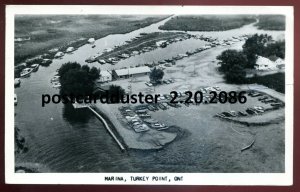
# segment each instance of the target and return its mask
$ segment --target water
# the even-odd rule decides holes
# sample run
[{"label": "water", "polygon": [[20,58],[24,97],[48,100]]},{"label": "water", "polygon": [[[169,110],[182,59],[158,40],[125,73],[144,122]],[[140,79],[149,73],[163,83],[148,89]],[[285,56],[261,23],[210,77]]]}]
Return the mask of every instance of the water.
[{"label": "water", "polygon": [[[189,134],[188,132],[184,133],[181,140],[176,141],[162,150],[149,152],[137,151],[131,151],[122,153],[99,120],[88,111],[84,109],[75,111],[70,105],[56,104],[51,103],[42,108],[42,94],[55,95],[60,91],[52,87],[50,81],[58,68],[64,63],[70,61],[75,61],[86,65],[85,59],[92,55],[99,54],[106,48],[110,48],[134,37],[143,32],[151,33],[149,32],[162,31],[157,28],[169,19],[162,21],[144,28],[139,29],[126,34],[120,34],[110,35],[95,42],[96,48],[92,48],[91,45],[84,45],[71,54],[66,54],[62,59],[55,59],[49,67],[40,67],[38,71],[34,73],[29,77],[21,80],[21,87],[15,89],[15,92],[18,96],[18,104],[15,108],[15,122],[17,127],[21,130],[21,134],[25,137],[29,152],[17,156],[16,163],[37,163],[46,167],[48,172],[165,172],[176,172],[185,171],[190,172],[201,169],[195,161],[202,154],[210,150],[208,148],[192,148],[189,146],[196,146],[199,141],[192,139],[185,139]],[[166,48],[157,50],[123,60],[114,66],[110,65],[101,65],[97,63],[87,65],[99,67],[103,70],[132,66],[139,64],[166,59],[189,50],[193,50],[204,45],[205,41],[190,39],[185,41],[172,44]],[[215,37],[226,38],[243,33],[245,31],[250,33],[259,32],[263,32],[250,25],[243,27],[243,30],[238,29],[222,32],[188,32],[192,34],[203,34]],[[278,32],[267,32],[277,38],[285,33],[276,31]],[[194,158],[186,159],[189,155]]]}]

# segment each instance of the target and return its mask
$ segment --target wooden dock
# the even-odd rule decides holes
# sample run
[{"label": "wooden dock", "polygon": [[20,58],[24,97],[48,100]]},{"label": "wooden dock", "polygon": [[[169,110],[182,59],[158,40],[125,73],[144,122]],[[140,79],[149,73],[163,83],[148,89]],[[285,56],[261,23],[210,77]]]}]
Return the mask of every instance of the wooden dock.
[{"label": "wooden dock", "polygon": [[85,104],[81,104],[76,102],[72,104],[75,110],[76,109],[87,108],[91,105]]}]

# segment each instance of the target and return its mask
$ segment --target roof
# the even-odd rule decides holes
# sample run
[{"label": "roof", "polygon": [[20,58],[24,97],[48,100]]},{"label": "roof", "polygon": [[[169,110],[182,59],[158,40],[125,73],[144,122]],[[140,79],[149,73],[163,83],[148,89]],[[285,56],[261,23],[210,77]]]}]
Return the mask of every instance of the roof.
[{"label": "roof", "polygon": [[146,66],[142,66],[144,67],[138,67],[125,69],[121,69],[115,70],[116,74],[119,76],[136,74],[145,73],[150,72],[150,68]]},{"label": "roof", "polygon": [[285,61],[283,59],[279,58],[274,62],[277,64],[285,64]]},{"label": "roof", "polygon": [[258,56],[256,63],[258,65],[274,65],[274,64],[270,59],[260,56]]},{"label": "roof", "polygon": [[100,76],[111,76],[111,73],[109,71],[105,70],[101,70],[100,72]]}]

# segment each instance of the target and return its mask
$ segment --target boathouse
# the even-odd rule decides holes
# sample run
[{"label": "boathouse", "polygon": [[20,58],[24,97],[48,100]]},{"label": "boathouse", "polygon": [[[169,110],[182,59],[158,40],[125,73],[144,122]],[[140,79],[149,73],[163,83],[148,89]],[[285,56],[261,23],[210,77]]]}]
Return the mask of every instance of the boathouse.
[{"label": "boathouse", "polygon": [[113,70],[112,73],[112,78],[115,79],[122,79],[134,77],[138,77],[142,76],[147,75],[150,73],[150,68],[146,66],[141,66],[143,67],[139,67],[123,69]]}]

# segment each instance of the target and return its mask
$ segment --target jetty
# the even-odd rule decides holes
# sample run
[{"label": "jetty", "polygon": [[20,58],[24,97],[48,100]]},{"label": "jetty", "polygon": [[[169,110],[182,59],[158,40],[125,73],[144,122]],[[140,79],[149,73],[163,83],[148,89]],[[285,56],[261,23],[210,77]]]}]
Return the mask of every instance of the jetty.
[{"label": "jetty", "polygon": [[108,124],[106,120],[96,111],[89,105],[88,104],[84,104],[74,103],[75,104],[71,104],[73,105],[74,109],[79,109],[86,108],[90,110],[104,125],[106,129],[118,145],[121,150],[124,151],[125,149],[125,148],[111,129]]}]

